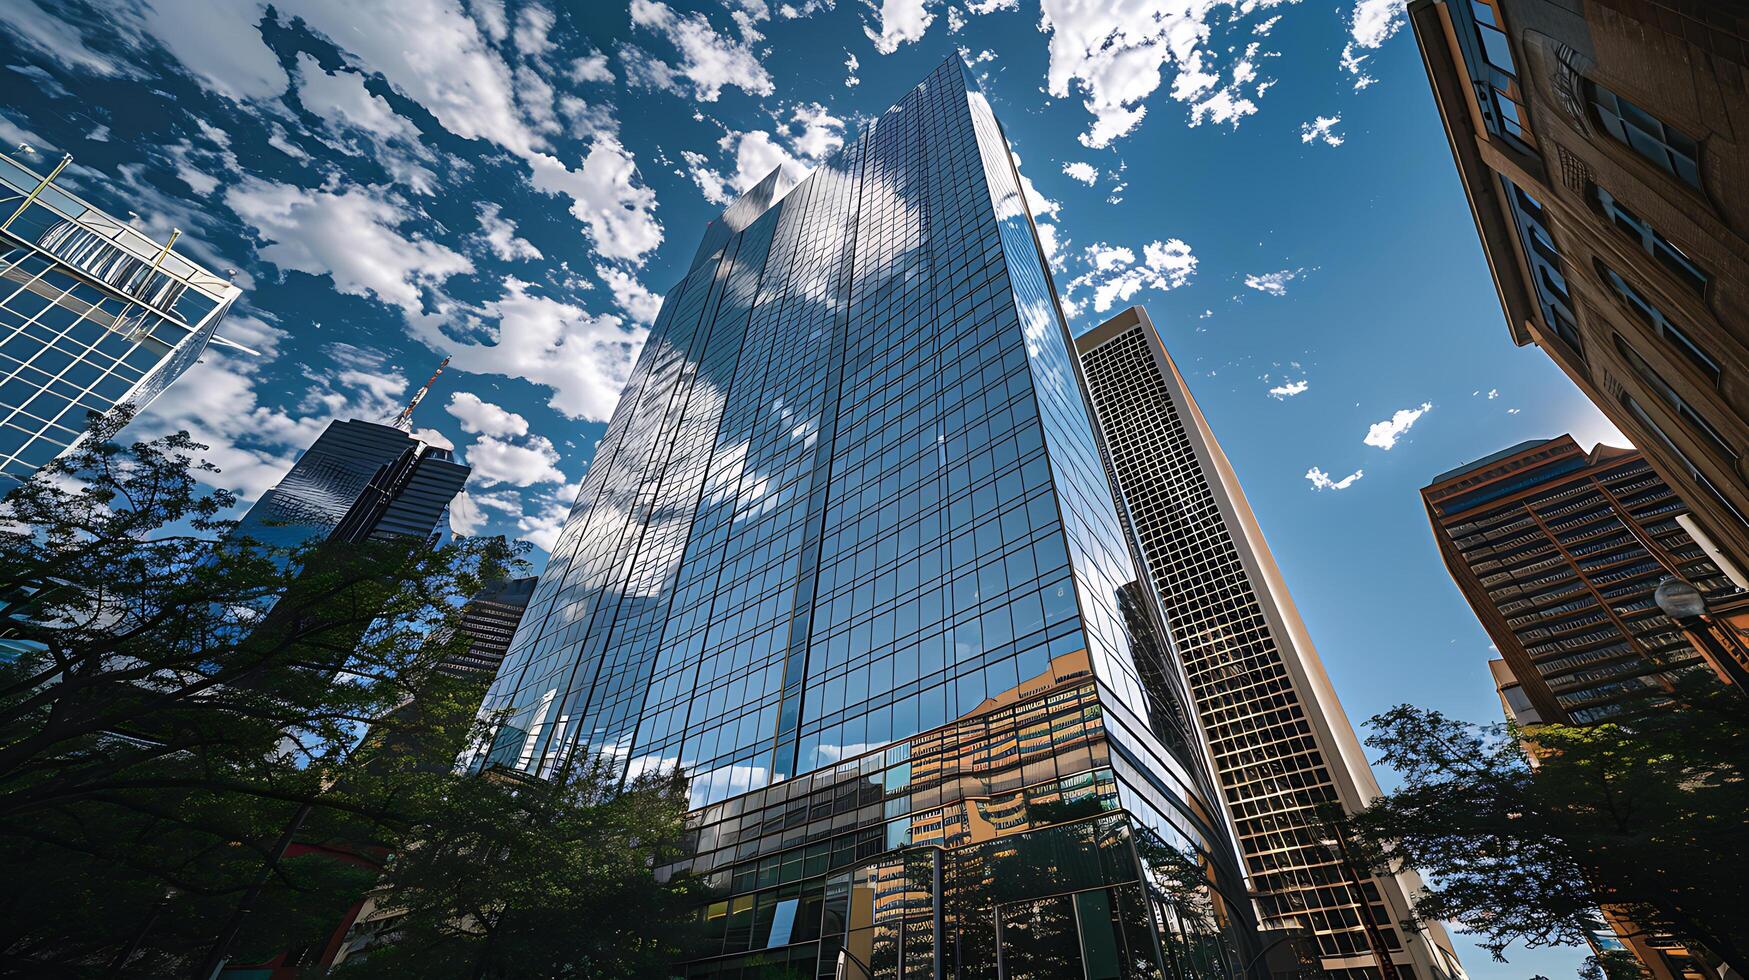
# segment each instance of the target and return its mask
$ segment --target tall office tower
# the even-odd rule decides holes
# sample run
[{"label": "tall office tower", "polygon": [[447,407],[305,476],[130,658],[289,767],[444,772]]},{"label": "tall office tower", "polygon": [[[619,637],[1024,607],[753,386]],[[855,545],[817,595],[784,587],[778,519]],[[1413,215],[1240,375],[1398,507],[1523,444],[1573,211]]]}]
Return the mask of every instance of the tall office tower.
[{"label": "tall office tower", "polygon": [[1133,306],[1075,340],[1109,456],[1109,464],[1190,683],[1189,687],[1265,928],[1308,928],[1314,936],[1324,974],[1362,979],[1390,971],[1424,978],[1464,976],[1448,939],[1437,923],[1412,937],[1400,934],[1419,881],[1363,875],[1319,827],[1320,810],[1336,805],[1355,812],[1381,793],[1233,471],[1145,311]]},{"label": "tall office tower", "polygon": [[1749,495],[1743,451],[1749,446],[1749,236],[1749,17],[1742,4],[1665,0],[1413,0],[1409,13],[1514,342],[1541,346],[1618,427],[1692,509],[1701,531],[1742,565],[1749,556]]},{"label": "tall office tower", "polygon": [[1517,683],[1524,705],[1513,705],[1513,716],[1524,718],[1528,709],[1542,722],[1591,723],[1659,704],[1675,673],[1708,668],[1682,631],[1654,605],[1653,592],[1662,576],[1673,575],[1693,583],[1716,605],[1743,594],[1729,574],[1684,530],[1688,509],[1638,452],[1601,446],[1586,454],[1569,435],[1519,444],[1436,477],[1421,491],[1443,559]]},{"label": "tall office tower", "polygon": [[285,550],[324,540],[434,539],[447,531],[447,507],[466,481],[471,468],[456,461],[449,450],[428,445],[397,426],[354,419],[333,421],[300,457],[280,483],[259,498],[232,532],[232,539],[247,538]]},{"label": "tall office tower", "polygon": [[218,324],[242,290],[172,250],[176,238],[160,243],[82,201],[56,182],[68,159],[64,157],[45,178],[12,157],[0,153],[0,493],[7,492],[71,447],[86,429],[88,413],[108,414],[124,403],[143,409],[193,365],[215,336]]},{"label": "tall office tower", "polygon": [[537,577],[529,576],[493,583],[470,598],[463,608],[460,632],[470,641],[467,651],[440,664],[438,669],[453,676],[488,681],[494,677],[533,595]]},{"label": "tall office tower", "polygon": [[689,978],[739,977],[754,967],[801,976],[995,977],[999,950],[1006,978],[1233,976],[1254,960],[1249,910],[1194,739],[1183,727],[1164,644],[1135,636],[1159,618],[1121,598],[1136,576],[1045,263],[1002,130],[961,62],[953,57],[795,187],[776,172],[712,223],[686,277],[669,292],[486,704],[510,713],[492,748],[492,763],[554,779],[584,755],[607,755],[635,774],[678,765],[691,777],[697,850],[685,863],[723,893],[703,914],[705,955],[681,968]]}]

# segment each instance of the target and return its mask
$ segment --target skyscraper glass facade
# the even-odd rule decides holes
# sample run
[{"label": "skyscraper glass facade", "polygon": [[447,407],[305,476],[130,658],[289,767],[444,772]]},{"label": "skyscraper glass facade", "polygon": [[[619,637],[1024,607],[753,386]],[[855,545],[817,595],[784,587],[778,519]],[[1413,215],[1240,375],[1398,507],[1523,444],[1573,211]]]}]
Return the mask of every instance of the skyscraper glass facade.
[{"label": "skyscraper glass facade", "polygon": [[332,421],[275,487],[264,493],[240,520],[231,537],[245,538],[288,552],[306,544],[338,537],[348,540],[396,538],[426,539],[447,530],[446,509],[466,481],[470,468],[456,461],[450,451],[426,445],[395,426],[354,419]]},{"label": "skyscraper glass facade", "polygon": [[96,209],[16,160],[0,153],[0,493],[6,492],[74,444],[86,427],[88,413],[106,414],[124,403],[142,409],[197,361],[240,289],[134,229]]},{"label": "skyscraper glass facade", "polygon": [[678,870],[704,875],[718,898],[702,912],[708,939],[685,969],[688,977],[1176,977],[1237,975],[1251,956],[1248,908],[1195,741],[1186,734],[1181,672],[1158,632],[1158,611],[1135,590],[1136,566],[1117,514],[1068,339],[1005,140],[989,106],[953,58],[784,196],[776,174],[713,222],[689,273],[668,295],[485,705],[505,716],[490,763],[556,779],[582,755],[611,756],[631,775],[679,766],[692,778],[696,848]]}]

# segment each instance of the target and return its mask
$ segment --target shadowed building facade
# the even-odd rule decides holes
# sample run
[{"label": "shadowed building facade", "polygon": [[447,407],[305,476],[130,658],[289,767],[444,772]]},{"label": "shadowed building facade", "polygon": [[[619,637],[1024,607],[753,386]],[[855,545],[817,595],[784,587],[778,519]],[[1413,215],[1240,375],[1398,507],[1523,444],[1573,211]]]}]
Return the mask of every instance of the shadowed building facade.
[{"label": "shadowed building facade", "polygon": [[1436,477],[1421,491],[1443,560],[1505,662],[1493,673],[1515,721],[1589,724],[1660,704],[1674,673],[1709,669],[1680,627],[1657,608],[1652,595],[1662,576],[1670,575],[1690,581],[1715,604],[1728,604],[1744,591],[1686,530],[1689,509],[1637,451],[1600,446],[1587,454],[1569,435],[1523,443]]},{"label": "shadowed building facade", "polygon": [[1749,13],[1742,4],[1696,0],[1412,0],[1411,21],[1515,343],[1540,345],[1619,428],[1692,509],[1701,533],[1742,563],[1749,555],[1749,489],[1743,453],[1749,445],[1749,153]]},{"label": "shadowed building facade", "polygon": [[471,468],[455,460],[452,451],[427,444],[395,425],[353,419],[332,421],[275,487],[264,493],[238,523],[230,538],[248,539],[286,551],[314,542],[407,539],[433,542],[448,533],[447,508],[466,481]]},{"label": "shadowed building facade", "polygon": [[606,755],[634,775],[680,765],[691,778],[697,846],[682,868],[705,876],[719,899],[702,911],[705,945],[682,970],[687,977],[1189,977],[1237,975],[1255,960],[1248,904],[1183,704],[1182,671],[1156,633],[1158,608],[1126,599],[1138,575],[1104,470],[1070,342],[1004,137],[985,99],[954,57],[801,182],[776,172],[712,223],[685,278],[669,292],[485,705],[508,713],[489,762],[554,779],[584,755]]},{"label": "shadowed building facade", "polygon": [[70,158],[64,158],[45,176],[0,153],[0,494],[7,492],[72,446],[86,429],[88,413],[107,414],[124,404],[143,409],[197,362],[241,289],[174,251],[175,236],[161,243],[84,202],[55,182]]},{"label": "shadowed building facade", "polygon": [[1306,928],[1313,936],[1325,976],[1379,977],[1382,959],[1403,976],[1464,976],[1447,937],[1438,924],[1406,937],[1400,930],[1419,880],[1360,876],[1320,826],[1320,809],[1335,806],[1355,812],[1381,793],[1370,766],[1324,670],[1230,464],[1145,311],[1133,306],[1075,340],[1118,488],[1189,679],[1190,692],[1249,875],[1263,928]]}]

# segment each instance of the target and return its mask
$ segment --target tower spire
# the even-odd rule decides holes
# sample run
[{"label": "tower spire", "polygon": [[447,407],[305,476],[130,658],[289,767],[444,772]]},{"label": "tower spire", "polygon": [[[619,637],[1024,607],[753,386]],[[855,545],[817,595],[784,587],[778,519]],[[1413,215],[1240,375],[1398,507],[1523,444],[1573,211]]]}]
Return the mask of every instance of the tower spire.
[{"label": "tower spire", "polygon": [[421,388],[417,391],[390,425],[405,432],[412,433],[412,414],[450,361],[450,357],[446,355],[441,361],[434,372]]}]

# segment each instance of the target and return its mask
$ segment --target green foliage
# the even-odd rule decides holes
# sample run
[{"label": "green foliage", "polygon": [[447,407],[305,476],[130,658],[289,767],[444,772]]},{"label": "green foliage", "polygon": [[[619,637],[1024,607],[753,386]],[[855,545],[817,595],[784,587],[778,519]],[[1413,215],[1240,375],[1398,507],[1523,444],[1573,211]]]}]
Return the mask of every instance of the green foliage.
[{"label": "green foliage", "polygon": [[620,790],[616,767],[598,760],[555,784],[497,772],[451,784],[430,808],[415,845],[396,857],[385,878],[391,908],[402,914],[390,928],[391,945],[343,963],[339,975],[358,978],[563,977],[604,980],[662,976],[687,943],[690,914],[702,892],[692,879],[657,882],[650,869],[680,857],[687,800],[684,783],[672,775],[646,777]]},{"label": "green foliage", "polygon": [[[1374,718],[1369,744],[1404,778],[1401,787],[1377,801],[1343,828],[1362,858],[1378,868],[1405,867],[1419,871],[1430,885],[1413,910],[1421,920],[1454,920],[1497,957],[1514,941],[1531,947],[1584,943],[1586,921],[1602,906],[1616,906],[1641,927],[1704,947],[1740,971],[1745,967],[1743,908],[1749,908],[1749,796],[1744,747],[1749,705],[1739,693],[1702,678],[1684,682],[1675,706],[1617,722],[1583,727],[1546,724],[1529,733],[1453,720],[1433,711],[1403,705]],[[1521,739],[1532,739],[1535,766]]]},{"label": "green foliage", "polygon": [[[0,592],[11,659],[0,663],[0,856],[12,884],[0,898],[0,962],[29,963],[32,972],[92,973],[138,936],[144,943],[129,972],[150,976],[186,969],[264,870],[294,814],[311,804],[298,841],[325,847],[341,857],[303,856],[279,862],[236,953],[245,959],[288,947],[332,929],[339,913],[375,878],[375,863],[421,821],[412,807],[441,778],[409,753],[381,745],[461,744],[481,693],[430,669],[463,641],[454,635],[461,600],[515,566],[514,552],[500,539],[474,539],[432,551],[394,543],[280,554],[247,543],[220,545],[235,499],[199,487],[201,446],[182,434],[123,447],[114,438],[125,418],[100,424],[77,449],[7,497],[0,525]],[[421,709],[384,720],[390,709],[409,701]],[[367,726],[373,730],[372,751],[356,751]]]}]

